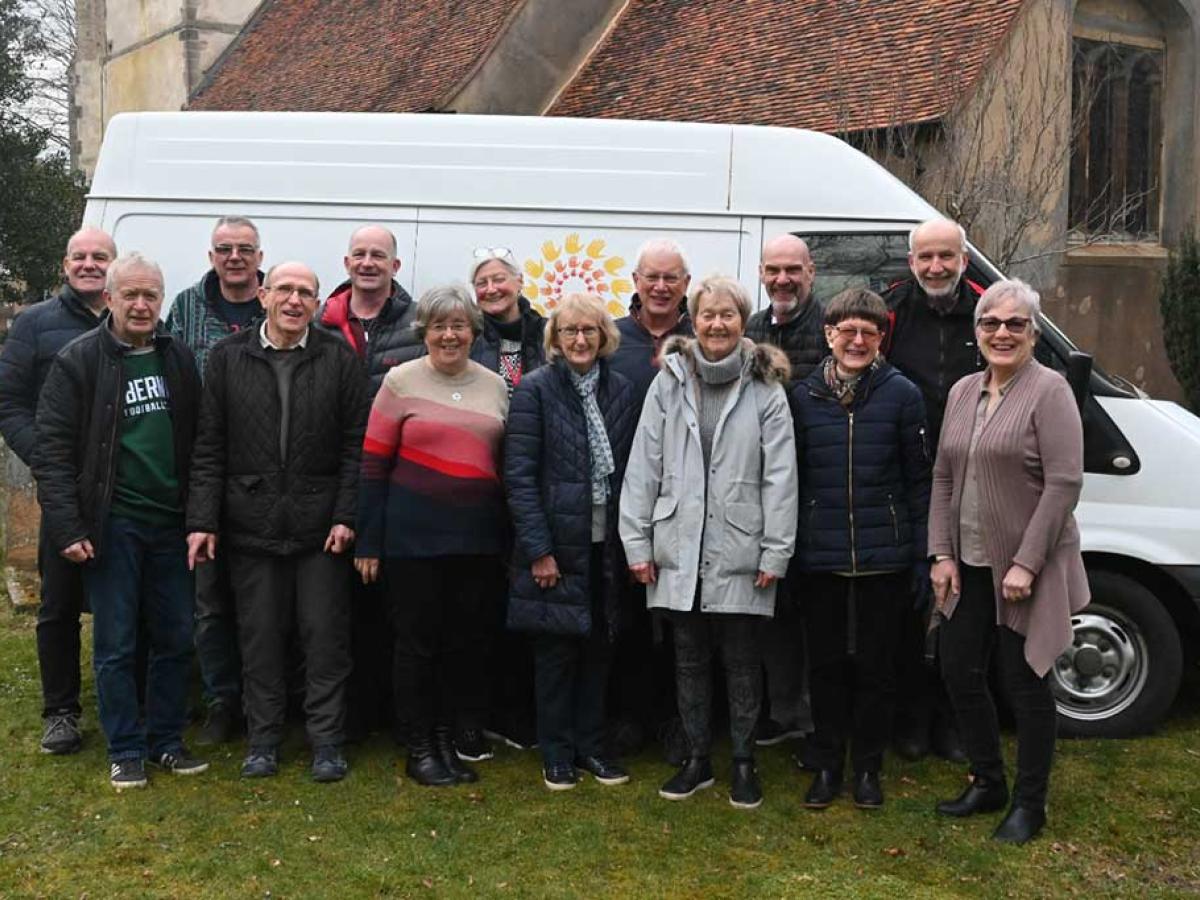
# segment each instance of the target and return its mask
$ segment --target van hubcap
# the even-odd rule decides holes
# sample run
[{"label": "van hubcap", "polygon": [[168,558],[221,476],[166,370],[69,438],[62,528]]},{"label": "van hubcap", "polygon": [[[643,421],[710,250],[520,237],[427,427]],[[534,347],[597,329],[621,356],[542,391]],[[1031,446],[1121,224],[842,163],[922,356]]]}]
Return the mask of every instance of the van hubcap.
[{"label": "van hubcap", "polygon": [[1074,636],[1072,645],[1057,660],[1052,670],[1052,685],[1059,711],[1068,717],[1080,720],[1098,720],[1115,716],[1135,701],[1144,687],[1148,674],[1148,650],[1144,636],[1131,621],[1119,613],[1093,604],[1086,613],[1072,617]]}]

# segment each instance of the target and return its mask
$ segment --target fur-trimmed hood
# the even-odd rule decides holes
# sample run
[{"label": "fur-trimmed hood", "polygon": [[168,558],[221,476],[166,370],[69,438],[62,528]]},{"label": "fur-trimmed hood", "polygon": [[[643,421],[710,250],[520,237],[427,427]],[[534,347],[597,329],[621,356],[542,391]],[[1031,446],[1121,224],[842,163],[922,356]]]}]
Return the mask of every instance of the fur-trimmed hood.
[{"label": "fur-trimmed hood", "polygon": [[[743,337],[741,343],[745,358],[743,374],[768,384],[778,383],[787,386],[790,375],[790,364],[786,354],[780,348],[768,343],[756,343],[748,338]],[[698,343],[698,339],[677,335],[669,338],[663,345],[662,356],[664,364],[668,363],[668,358],[674,355],[682,355],[682,359],[694,375],[695,369],[691,350]]]}]

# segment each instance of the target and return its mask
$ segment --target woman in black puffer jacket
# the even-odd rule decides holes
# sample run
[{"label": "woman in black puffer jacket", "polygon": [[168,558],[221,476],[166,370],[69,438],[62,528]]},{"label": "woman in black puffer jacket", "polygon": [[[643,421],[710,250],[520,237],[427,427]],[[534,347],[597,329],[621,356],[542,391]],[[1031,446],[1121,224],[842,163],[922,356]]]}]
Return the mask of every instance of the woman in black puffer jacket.
[{"label": "woman in black puffer jacket", "polygon": [[516,536],[512,584],[508,607],[508,628],[534,634],[538,742],[544,761],[544,782],[551,791],[569,789],[578,782],[577,766],[593,774],[602,784],[620,784],[629,779],[620,766],[604,757],[602,746],[605,693],[613,640],[617,630],[617,578],[624,577],[625,567],[617,531],[617,499],[638,416],[632,385],[606,362],[618,344],[619,335],[599,296],[578,294],[565,297],[547,322],[545,344],[549,364],[523,378],[511,398],[505,449],[505,483]]},{"label": "woman in black puffer jacket", "polygon": [[831,300],[825,312],[825,335],[833,354],[792,390],[792,401],[800,468],[800,517],[793,591],[805,612],[814,725],[810,759],[819,770],[804,800],[809,808],[826,808],[840,792],[847,743],[854,770],[854,802],[862,808],[875,808],[884,802],[878,776],[889,729],[895,636],[912,577],[927,579],[926,526],[931,478],[923,402],[919,390],[878,354],[888,312],[880,297],[864,289],[848,289]]}]

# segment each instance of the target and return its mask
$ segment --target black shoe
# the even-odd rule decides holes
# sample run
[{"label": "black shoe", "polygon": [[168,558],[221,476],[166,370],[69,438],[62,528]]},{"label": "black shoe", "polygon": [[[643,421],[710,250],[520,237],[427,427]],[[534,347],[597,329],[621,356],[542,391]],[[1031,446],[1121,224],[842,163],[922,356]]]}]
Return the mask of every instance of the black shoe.
[{"label": "black shoe", "polygon": [[733,759],[732,774],[729,796],[730,803],[733,807],[741,809],[754,809],[761,805],[763,796],[753,759]]},{"label": "black shoe", "polygon": [[209,768],[209,762],[194,756],[182,745],[173,751],[167,751],[152,759],[152,763],[162,769],[178,775],[189,775],[203,773]]},{"label": "black shoe", "polygon": [[981,776],[976,777],[955,800],[939,802],[936,806],[938,814],[955,817],[965,817],[980,813],[996,811],[1004,808],[1008,802],[1009,794],[1004,781],[993,782]]},{"label": "black shoe", "polygon": [[958,764],[966,763],[968,759],[961,742],[959,730],[954,722],[943,718],[936,723],[933,729],[931,743],[933,753],[939,757],[950,762]]},{"label": "black shoe", "polygon": [[458,758],[463,761],[476,762],[492,759],[495,754],[481,732],[477,729],[464,729],[459,732],[457,737],[454,741],[454,748]]},{"label": "black shoe", "polygon": [[447,770],[428,735],[421,736],[411,733],[405,772],[412,780],[421,786],[449,786],[457,783],[455,777]]},{"label": "black shoe", "polygon": [[241,777],[246,778],[272,777],[278,774],[279,757],[277,748],[269,747],[251,747],[243,763],[240,773]]},{"label": "black shoe", "polygon": [[855,774],[854,779],[853,798],[855,806],[862,809],[878,809],[883,805],[884,797],[877,772],[862,772]]},{"label": "black shoe", "polygon": [[659,736],[663,749],[664,760],[670,765],[677,767],[684,766],[688,761],[691,754],[689,742],[680,719],[676,716],[661,725],[659,729]]},{"label": "black shoe", "polygon": [[588,756],[576,760],[575,766],[592,774],[599,783],[606,785],[619,785],[627,783],[630,779],[628,773],[619,765],[598,756]]},{"label": "black shoe", "polygon": [[1027,808],[1014,805],[1005,818],[993,833],[992,839],[1002,842],[1016,844],[1024,844],[1037,836],[1045,825],[1046,818],[1044,809]]},{"label": "black shoe", "polygon": [[139,758],[115,761],[110,763],[110,784],[119,791],[130,788],[144,788],[147,783],[144,761]]},{"label": "black shoe", "polygon": [[329,783],[339,781],[345,778],[348,772],[348,763],[340,748],[333,745],[326,745],[315,748],[311,767],[311,776],[314,781],[320,783]]},{"label": "black shoe", "polygon": [[457,750],[455,741],[449,728],[438,728],[435,732],[435,742],[437,755],[446,770],[454,779],[458,783],[472,783],[479,780],[478,774],[461,760]]},{"label": "black shoe", "polygon": [[575,768],[571,763],[563,762],[544,763],[543,772],[543,780],[546,787],[552,791],[563,791],[573,789],[578,783],[578,775]]},{"label": "black shoe", "polygon": [[44,721],[44,729],[40,744],[40,752],[56,755],[66,755],[78,752],[82,746],[82,734],[79,724],[79,716],[72,713],[45,716]]},{"label": "black shoe", "polygon": [[697,791],[711,787],[714,783],[713,771],[708,757],[693,757],[686,762],[673,777],[668,780],[659,791],[660,797],[670,800],[681,800],[691,796]]},{"label": "black shoe", "polygon": [[794,738],[802,737],[804,732],[794,728],[786,728],[773,720],[767,720],[761,727],[755,741],[756,746],[773,746]]},{"label": "black shoe", "polygon": [[231,704],[223,702],[219,702],[209,706],[205,720],[195,739],[196,744],[204,746],[226,743],[235,738],[240,728],[240,718]]},{"label": "black shoe", "polygon": [[803,801],[804,807],[812,809],[824,809],[831,805],[842,790],[842,778],[841,773],[832,770],[822,769],[815,775]]}]

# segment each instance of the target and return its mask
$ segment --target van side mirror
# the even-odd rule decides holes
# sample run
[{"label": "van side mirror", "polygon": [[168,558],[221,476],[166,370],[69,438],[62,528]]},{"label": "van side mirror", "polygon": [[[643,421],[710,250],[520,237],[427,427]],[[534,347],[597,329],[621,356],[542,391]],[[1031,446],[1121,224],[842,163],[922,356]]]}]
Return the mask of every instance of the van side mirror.
[{"label": "van side mirror", "polygon": [[1070,350],[1066,365],[1066,378],[1073,391],[1078,407],[1082,410],[1088,396],[1093,365],[1093,358],[1091,354],[1077,350]]}]

